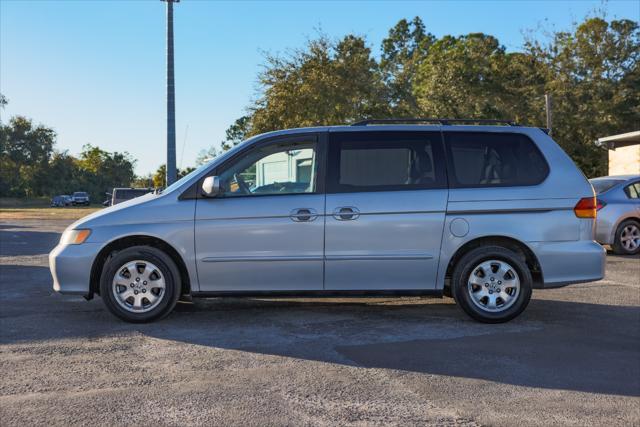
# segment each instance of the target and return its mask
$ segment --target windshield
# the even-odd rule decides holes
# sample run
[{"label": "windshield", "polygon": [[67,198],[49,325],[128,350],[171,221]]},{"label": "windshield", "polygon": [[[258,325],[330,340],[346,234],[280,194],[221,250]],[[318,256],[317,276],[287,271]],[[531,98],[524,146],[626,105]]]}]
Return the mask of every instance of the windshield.
[{"label": "windshield", "polygon": [[87,193],[83,192],[76,192],[72,194],[75,196],[77,196],[82,197],[87,195]]},{"label": "windshield", "polygon": [[622,180],[608,179],[595,179],[590,181],[597,195],[605,192],[623,181]]},{"label": "windshield", "polygon": [[168,193],[183,185],[185,183],[194,177],[205,171],[207,169],[212,166],[213,162],[224,159],[226,157],[230,156],[237,151],[249,143],[250,143],[261,136],[259,135],[248,139],[235,146],[229,150],[216,157],[210,161],[198,167],[198,168],[181,178],[171,185],[163,190],[161,190],[157,193]]}]

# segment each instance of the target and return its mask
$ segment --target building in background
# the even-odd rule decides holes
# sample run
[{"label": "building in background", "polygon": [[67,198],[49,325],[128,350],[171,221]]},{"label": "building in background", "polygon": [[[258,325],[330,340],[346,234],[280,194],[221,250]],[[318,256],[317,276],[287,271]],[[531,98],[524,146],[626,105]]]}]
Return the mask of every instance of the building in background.
[{"label": "building in background", "polygon": [[599,145],[608,147],[608,176],[619,175],[640,174],[640,130],[626,133],[599,138],[596,143]]}]

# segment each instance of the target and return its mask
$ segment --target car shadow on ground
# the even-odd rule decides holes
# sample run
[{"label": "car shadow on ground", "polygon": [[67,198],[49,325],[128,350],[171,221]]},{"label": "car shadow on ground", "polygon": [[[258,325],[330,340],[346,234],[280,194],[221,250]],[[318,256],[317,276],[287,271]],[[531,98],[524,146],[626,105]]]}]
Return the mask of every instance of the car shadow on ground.
[{"label": "car shadow on ground", "polygon": [[49,271],[45,267],[2,265],[0,271],[0,343],[20,346],[43,345],[74,339],[97,339],[132,333],[146,337],[195,345],[370,368],[382,368],[427,374],[477,379],[531,387],[640,397],[640,307],[534,299],[523,315],[511,322],[499,325],[485,325],[469,320],[450,300],[428,301],[418,299],[292,300],[228,299],[198,300],[194,303],[180,303],[174,313],[158,323],[138,325],[124,323],[108,313],[98,297],[89,303],[80,298],[60,296],[51,290]]}]

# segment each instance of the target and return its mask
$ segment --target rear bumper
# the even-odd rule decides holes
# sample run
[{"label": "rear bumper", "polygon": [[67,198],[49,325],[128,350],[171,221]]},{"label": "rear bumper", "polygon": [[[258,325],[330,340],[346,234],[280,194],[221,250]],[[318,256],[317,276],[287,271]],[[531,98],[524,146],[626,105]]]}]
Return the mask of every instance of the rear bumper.
[{"label": "rear bumper", "polygon": [[101,247],[98,243],[84,243],[80,245],[57,245],[49,255],[49,263],[50,269],[53,279],[53,289],[58,292],[65,294],[88,296],[90,293],[90,274],[93,262]]},{"label": "rear bumper", "polygon": [[581,240],[566,242],[534,242],[529,244],[539,262],[544,280],[543,288],[551,288],[564,286],[569,284],[595,281],[603,279],[605,273],[606,251],[601,245],[594,241]]}]

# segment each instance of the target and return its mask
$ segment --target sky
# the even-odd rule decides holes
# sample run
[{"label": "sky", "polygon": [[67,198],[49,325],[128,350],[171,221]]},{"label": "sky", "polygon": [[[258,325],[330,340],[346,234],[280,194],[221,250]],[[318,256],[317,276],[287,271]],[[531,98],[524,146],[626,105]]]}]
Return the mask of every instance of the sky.
[{"label": "sky", "polygon": [[[156,170],[166,159],[166,135],[165,4],[157,0],[0,0],[0,91],[10,102],[0,116],[4,123],[13,115],[23,115],[55,129],[58,135],[56,148],[76,155],[87,142],[109,151],[127,151],[137,160],[136,173],[143,175]],[[608,18],[640,20],[640,0],[596,1],[293,1],[229,1],[183,0],[175,6],[176,150],[178,167],[192,166],[199,151],[221,142],[229,125],[244,113],[257,93],[257,76],[264,62],[264,52],[285,53],[289,49],[302,47],[307,39],[315,37],[320,31],[335,39],[350,33],[365,36],[376,56],[389,29],[403,18],[421,17],[428,31],[437,36],[482,32],[495,35],[510,52],[522,47],[525,31],[567,30],[597,9],[605,10]]]}]

